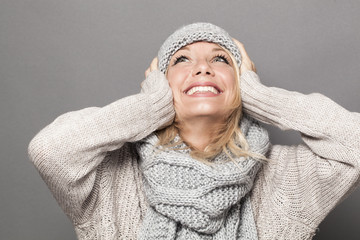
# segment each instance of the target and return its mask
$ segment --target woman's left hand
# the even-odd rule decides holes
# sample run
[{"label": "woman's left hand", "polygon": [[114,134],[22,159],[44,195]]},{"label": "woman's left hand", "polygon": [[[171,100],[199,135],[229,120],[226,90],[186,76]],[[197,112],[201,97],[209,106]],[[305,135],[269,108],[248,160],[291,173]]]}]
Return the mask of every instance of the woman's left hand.
[{"label": "woman's left hand", "polygon": [[242,59],[240,60],[242,60],[240,68],[240,74],[244,73],[245,72],[250,70],[251,71],[256,72],[256,68],[254,62],[252,62],[244,47],[244,44],[233,38],[233,40],[239,49]]}]

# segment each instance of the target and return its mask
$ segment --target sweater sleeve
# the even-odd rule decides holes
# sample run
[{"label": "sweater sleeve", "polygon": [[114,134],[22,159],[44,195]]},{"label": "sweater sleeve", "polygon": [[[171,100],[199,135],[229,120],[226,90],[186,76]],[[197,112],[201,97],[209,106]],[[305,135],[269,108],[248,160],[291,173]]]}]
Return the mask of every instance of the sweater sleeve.
[{"label": "sweater sleeve", "polygon": [[108,152],[121,148],[125,142],[132,142],[142,139],[154,131],[170,123],[174,117],[174,113],[171,90],[164,75],[158,71],[153,71],[143,83],[141,93],[118,100],[102,108],[94,107],[67,113],[60,116],[36,135],[30,143],[28,148],[29,156],[66,214],[75,222],[81,222],[84,214],[85,208],[89,208],[87,199],[96,199],[96,190],[95,181],[98,173],[97,168],[105,158]]},{"label": "sweater sleeve", "polygon": [[313,229],[317,227],[327,214],[358,185],[359,177],[360,153],[360,114],[348,111],[326,97],[317,93],[306,95],[300,93],[272,87],[267,87],[261,84],[258,77],[254,72],[248,71],[243,74],[241,78],[242,95],[244,111],[262,122],[276,126],[283,130],[290,129],[300,132],[304,143],[297,146],[282,146],[278,145],[272,146],[269,156],[269,163],[265,165],[262,173],[261,188],[256,190],[261,199],[256,202],[272,209],[274,216],[280,212],[293,222],[301,223]]}]

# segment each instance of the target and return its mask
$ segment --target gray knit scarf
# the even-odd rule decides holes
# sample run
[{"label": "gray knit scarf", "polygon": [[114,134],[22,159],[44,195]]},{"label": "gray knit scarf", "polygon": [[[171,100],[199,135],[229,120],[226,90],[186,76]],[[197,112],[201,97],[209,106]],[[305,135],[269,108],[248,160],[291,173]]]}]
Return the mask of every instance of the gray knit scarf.
[{"label": "gray knit scarf", "polygon": [[[140,167],[143,175],[145,194],[150,206],[143,221],[138,238],[142,240],[177,239],[185,240],[202,239],[226,240],[233,239],[257,239],[257,233],[250,202],[249,192],[253,185],[254,178],[261,165],[257,160],[250,158],[236,158],[238,167],[223,153],[218,155],[214,160],[214,164],[207,165],[190,157],[189,150],[169,149],[161,149],[157,146],[158,138],[153,134],[137,143],[137,147],[140,158]],[[268,132],[252,119],[243,117],[240,127],[248,142],[251,152],[265,155],[269,146]]]}]

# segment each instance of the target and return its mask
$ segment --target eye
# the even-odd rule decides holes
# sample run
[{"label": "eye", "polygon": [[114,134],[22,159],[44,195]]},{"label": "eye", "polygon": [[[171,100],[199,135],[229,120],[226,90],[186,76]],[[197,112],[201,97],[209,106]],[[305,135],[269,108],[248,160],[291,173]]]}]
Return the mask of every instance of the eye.
[{"label": "eye", "polygon": [[181,62],[186,62],[190,60],[186,57],[187,56],[182,55],[180,56],[175,57],[175,59],[173,63],[173,65],[175,65]]},{"label": "eye", "polygon": [[229,62],[228,58],[224,55],[218,54],[220,55],[216,55],[213,59],[213,62],[222,62],[228,64],[229,64]]}]

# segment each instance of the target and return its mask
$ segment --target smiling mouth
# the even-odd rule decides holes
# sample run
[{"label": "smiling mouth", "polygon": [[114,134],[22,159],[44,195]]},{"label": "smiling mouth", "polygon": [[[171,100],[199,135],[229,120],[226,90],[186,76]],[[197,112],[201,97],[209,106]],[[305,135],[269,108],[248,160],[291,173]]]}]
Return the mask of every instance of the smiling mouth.
[{"label": "smiling mouth", "polygon": [[185,94],[190,95],[198,94],[203,93],[210,93],[217,94],[215,95],[222,93],[214,87],[212,86],[196,86],[191,88],[187,91],[185,91]]}]

